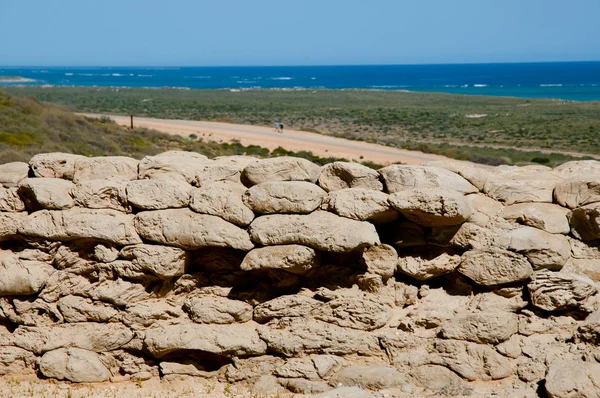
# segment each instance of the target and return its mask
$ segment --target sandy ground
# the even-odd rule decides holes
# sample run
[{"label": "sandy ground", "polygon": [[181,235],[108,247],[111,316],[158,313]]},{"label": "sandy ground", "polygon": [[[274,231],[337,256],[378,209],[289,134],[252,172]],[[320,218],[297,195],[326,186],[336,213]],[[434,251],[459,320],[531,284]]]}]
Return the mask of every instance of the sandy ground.
[{"label": "sandy ground", "polygon": [[[322,157],[331,157],[344,158],[354,161],[370,161],[384,165],[399,162],[411,165],[418,165],[429,161],[447,159],[446,157],[414,151],[404,150],[365,142],[348,140],[319,134],[285,129],[283,134],[277,132],[272,128],[265,127],[200,121],[159,119],[150,118],[134,117],[134,126],[148,128],[171,134],[187,137],[191,134],[195,134],[207,141],[230,142],[235,139],[244,145],[257,145],[272,150],[279,147],[296,152],[305,150]],[[129,126],[131,119],[127,116],[104,115],[110,117],[119,124]],[[81,114],[85,116],[98,117],[103,115],[93,114]]]}]

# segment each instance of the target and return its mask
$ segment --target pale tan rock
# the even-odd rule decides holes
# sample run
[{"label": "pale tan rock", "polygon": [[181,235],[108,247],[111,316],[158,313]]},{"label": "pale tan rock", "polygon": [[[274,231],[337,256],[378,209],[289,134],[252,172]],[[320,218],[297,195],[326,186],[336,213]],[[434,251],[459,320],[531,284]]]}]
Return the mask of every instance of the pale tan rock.
[{"label": "pale tan rock", "polygon": [[397,268],[399,272],[403,273],[421,281],[440,276],[452,272],[458,267],[461,262],[461,256],[445,252],[433,251],[430,255],[424,256],[400,256],[398,260]]},{"label": "pale tan rock", "polygon": [[158,179],[171,180],[175,179],[192,184],[196,178],[196,174],[201,171],[203,166],[212,162],[207,157],[198,153],[185,151],[174,150],[162,153],[155,156],[147,156],[142,159],[139,164],[139,179]]},{"label": "pale tan rock", "polygon": [[492,176],[489,169],[483,167],[470,162],[459,161],[455,160],[438,160],[436,161],[431,161],[424,164],[425,166],[443,168],[459,175],[464,178],[479,190],[483,190],[485,183],[490,176]]},{"label": "pale tan rock", "polygon": [[572,234],[577,238],[584,241],[588,241],[600,239],[600,203],[594,203],[574,209],[571,214],[569,220]]},{"label": "pale tan rock", "polygon": [[74,176],[76,161],[86,158],[84,156],[66,153],[55,152],[53,153],[48,153],[38,154],[32,157],[29,163],[29,165],[34,176],[40,178],[59,178],[68,180],[72,180]]},{"label": "pale tan rock", "polygon": [[578,338],[583,341],[596,345],[600,344],[600,310],[597,310],[588,316],[582,324],[578,327],[577,334]]},{"label": "pale tan rock", "polygon": [[163,321],[175,320],[179,318],[184,318],[185,314],[180,303],[173,302],[162,299],[150,299],[131,304],[126,307],[122,318],[122,322],[133,329],[144,329],[158,322]]},{"label": "pale tan rock", "polygon": [[600,261],[597,259],[582,259],[570,258],[565,265],[560,271],[563,272],[580,275],[587,277],[597,283],[600,282]]},{"label": "pale tan rock", "polygon": [[533,202],[539,202],[552,203],[553,199],[553,192],[555,185],[564,179],[550,171],[546,172],[533,171],[525,168],[517,168],[516,170],[509,172],[497,174],[492,178],[488,179],[484,188],[484,192],[496,200],[503,202],[507,205],[518,203]]},{"label": "pale tan rock", "polygon": [[45,285],[48,279],[54,272],[54,268],[46,263],[35,261],[20,260],[15,254],[10,251],[6,251],[0,250],[0,296],[32,295],[38,293]]},{"label": "pale tan rock", "polygon": [[600,397],[600,364],[591,362],[573,361],[566,361],[553,364],[548,370],[545,385],[546,392],[550,398],[596,398]]},{"label": "pale tan rock", "polygon": [[482,227],[470,221],[460,225],[439,227],[432,227],[429,232],[427,239],[428,243],[440,246],[462,249],[462,250],[479,249],[484,250],[493,247],[497,247],[496,240],[498,234],[505,231],[502,229],[491,229],[486,227]]},{"label": "pale tan rock", "polygon": [[334,389],[318,394],[312,396],[312,398],[373,398],[374,396],[370,393],[364,390],[359,387],[339,387]]},{"label": "pale tan rock", "polygon": [[328,302],[313,309],[312,314],[314,318],[327,323],[337,325],[341,327],[369,331],[379,329],[387,324],[391,316],[390,307],[380,302],[370,295],[353,294],[346,296],[338,297]]},{"label": "pale tan rock", "polygon": [[396,251],[392,246],[385,244],[371,246],[363,251],[362,256],[362,261],[367,268],[367,272],[378,275],[387,280],[389,278],[393,276],[398,264],[398,255]]},{"label": "pale tan rock", "polygon": [[319,266],[320,262],[320,254],[313,249],[305,246],[304,245],[286,245],[268,246],[254,249],[247,253],[242,262],[240,268],[245,271],[250,271],[262,269],[280,269],[291,273],[304,274],[313,268]]},{"label": "pale tan rock", "polygon": [[534,274],[531,281],[528,285],[528,289],[530,294],[531,302],[535,307],[548,311],[555,311],[575,308],[586,311],[591,312],[585,300],[587,300],[598,292],[598,288],[594,282],[588,278],[582,276],[560,272],[552,272],[544,270]]},{"label": "pale tan rock", "polygon": [[138,213],[135,218],[135,226],[140,235],[145,239],[162,244],[178,247],[190,250],[198,249],[204,247],[230,247],[248,251],[254,247],[246,231],[216,216],[199,214],[187,209],[170,209],[168,210],[150,211]]},{"label": "pale tan rock", "polygon": [[299,244],[308,246],[315,249],[336,252],[348,252],[381,243],[373,224],[347,219],[324,211],[316,211],[307,215],[271,215],[259,217],[252,222],[249,229],[250,236],[254,242],[265,245]]},{"label": "pale tan rock", "polygon": [[67,380],[78,383],[90,383],[107,381],[111,375],[109,371],[96,353],[76,348],[64,349],[65,348],[47,352],[40,360],[40,372],[46,377],[61,380]]},{"label": "pale tan rock", "polygon": [[442,326],[440,332],[442,337],[447,339],[464,340],[476,343],[485,344],[497,344],[506,341],[514,334],[518,332],[518,319],[516,314],[508,312],[493,311],[489,312],[475,312],[458,314],[452,321]]},{"label": "pale tan rock", "polygon": [[363,165],[356,163],[336,161],[325,165],[321,170],[318,182],[323,189],[328,192],[348,188],[361,188],[379,191],[383,191],[383,185],[379,178],[379,173],[375,170]]},{"label": "pale tan rock", "polygon": [[17,376],[21,376],[27,374],[31,374],[35,373],[36,363],[37,359],[34,354],[26,350],[12,346],[0,346],[0,376],[12,375]]},{"label": "pale tan rock", "polygon": [[155,210],[186,207],[189,205],[191,196],[192,188],[188,183],[176,179],[170,180],[156,180],[144,179],[131,181],[127,185],[127,198],[129,202],[138,209],[147,210]]},{"label": "pale tan rock", "polygon": [[61,348],[78,348],[100,353],[102,352],[115,350],[121,348],[132,340],[134,336],[131,330],[122,324],[116,323],[105,323],[86,322],[82,323],[59,324],[55,326],[45,327],[27,327],[21,326],[14,331],[15,345],[33,352],[37,354],[40,354]]},{"label": "pale tan rock", "polygon": [[243,196],[244,204],[256,213],[265,214],[290,213],[309,213],[319,208],[327,194],[324,190],[312,183],[304,181],[275,181],[273,182],[265,182],[257,184],[248,189]]},{"label": "pale tan rock", "polygon": [[457,271],[480,285],[487,286],[499,285],[523,281],[527,280],[533,273],[531,265],[523,255],[501,250],[472,250],[463,254],[461,263]]},{"label": "pale tan rock", "polygon": [[558,166],[554,170],[554,172],[564,178],[567,179],[580,176],[587,176],[596,174],[600,174],[600,162],[596,160],[578,160],[566,162]]},{"label": "pale tan rock", "polygon": [[93,209],[110,209],[129,213],[131,209],[128,203],[126,189],[127,181],[117,178],[102,179],[86,180],[78,183],[72,193],[76,205],[82,207]]},{"label": "pale tan rock", "polygon": [[498,238],[498,242],[499,246],[526,256],[535,270],[544,269],[560,270],[567,261],[571,254],[571,248],[568,239],[562,235],[551,234],[536,228],[528,227],[522,227],[506,233]]},{"label": "pale tan rock", "polygon": [[21,180],[28,177],[29,169],[29,164],[22,162],[11,162],[11,163],[0,164],[0,185],[10,188],[12,187],[16,187]]},{"label": "pale tan rock", "polygon": [[519,335],[512,335],[511,338],[497,345],[496,346],[496,350],[503,355],[510,358],[518,358],[522,354],[521,343],[521,339]]},{"label": "pale tan rock", "polygon": [[329,380],[329,384],[333,386],[355,386],[371,390],[377,390],[402,385],[408,381],[407,375],[401,373],[394,366],[368,365],[352,365],[343,369],[336,374]]},{"label": "pale tan rock", "polygon": [[315,183],[320,175],[320,167],[317,165],[305,159],[284,156],[280,157],[259,160],[258,162],[248,165],[244,170],[241,177],[246,180],[250,185],[254,185],[265,182],[282,181],[305,181]]},{"label": "pale tan rock", "polygon": [[138,160],[129,157],[117,156],[107,156],[103,157],[95,157],[79,159],[75,161],[75,169],[72,182],[77,183],[88,180],[115,178],[126,180],[133,180],[137,179],[138,171]]},{"label": "pale tan rock", "polygon": [[211,162],[199,167],[195,179],[195,185],[199,187],[209,186],[212,182],[225,181],[231,181],[239,184],[243,184],[242,175],[244,168],[259,161],[259,159],[249,156],[244,156],[237,155],[233,156],[229,156],[217,157]]},{"label": "pale tan rock", "polygon": [[25,204],[20,197],[18,193],[17,188],[4,188],[0,186],[0,212],[21,212],[25,210]]},{"label": "pale tan rock", "polygon": [[69,296],[61,297],[58,301],[58,307],[65,321],[69,323],[84,322],[109,322],[113,320],[116,320],[119,313],[114,307],[100,302],[95,302],[87,298],[70,295]]},{"label": "pale tan rock", "polygon": [[503,209],[500,214],[505,219],[518,222],[522,224],[540,229],[552,234],[568,234],[570,230],[569,222],[567,216],[571,212],[567,209],[550,203],[521,203],[508,206]]},{"label": "pale tan rock", "polygon": [[417,381],[418,385],[432,391],[444,393],[449,393],[449,395],[454,395],[453,392],[457,392],[466,396],[468,389],[460,377],[449,369],[445,367],[437,365],[421,365],[411,374]]},{"label": "pale tan rock", "polygon": [[486,216],[488,220],[493,217],[497,216],[504,207],[501,203],[483,194],[470,194],[465,196],[465,200],[470,204],[474,211],[474,213],[479,213],[484,216]]},{"label": "pale tan rock", "polygon": [[144,273],[149,273],[163,279],[167,279],[183,275],[188,262],[188,258],[185,251],[178,248],[155,245],[142,244],[123,247],[118,256],[131,261],[134,266]]},{"label": "pale tan rock", "polygon": [[61,297],[69,295],[81,294],[83,292],[87,292],[92,286],[91,282],[86,278],[80,275],[73,274],[66,271],[57,271],[48,277],[45,288],[39,293],[38,297],[48,302],[54,303]]},{"label": "pale tan rock", "polygon": [[267,344],[259,338],[255,325],[251,323],[244,324],[214,325],[201,324],[159,325],[146,331],[144,344],[150,354],[159,358],[171,352],[179,350],[198,350],[228,357],[239,356],[264,355],[267,350]]},{"label": "pale tan rock", "polygon": [[117,248],[110,245],[107,245],[100,243],[94,246],[93,258],[99,262],[108,263],[112,262],[118,259],[119,251]]},{"label": "pale tan rock", "polygon": [[246,322],[252,319],[252,315],[253,307],[243,301],[235,300],[231,300],[227,298],[207,295],[189,298],[184,304],[184,308],[194,322],[204,324],[229,324],[237,322],[242,323]]},{"label": "pale tan rock", "polygon": [[19,194],[29,209],[34,211],[42,209],[59,210],[70,208],[74,206],[74,202],[71,193],[75,186],[71,181],[56,178],[25,178],[19,182],[18,189]]},{"label": "pale tan rock", "polygon": [[329,194],[324,203],[326,209],[339,215],[348,218],[360,221],[369,221],[376,224],[392,222],[399,217],[399,212],[391,207],[388,200],[389,195],[379,191],[361,188],[349,188],[334,191]]},{"label": "pale tan rock", "polygon": [[437,355],[433,355],[431,359],[433,363],[445,366],[457,373],[464,378],[470,381],[483,380],[495,380],[502,379],[511,375],[515,372],[511,362],[488,346],[469,342],[450,340],[438,340],[435,345]]},{"label": "pale tan rock", "polygon": [[256,322],[265,323],[273,319],[280,318],[284,318],[299,317],[306,318],[311,314],[312,310],[323,303],[310,297],[299,295],[284,295],[255,306],[253,318]]},{"label": "pale tan rock", "polygon": [[389,200],[390,204],[409,220],[424,226],[444,226],[461,224],[467,220],[471,215],[473,211],[469,204],[464,199],[463,195],[457,192],[443,189],[407,189],[390,195]]},{"label": "pale tan rock", "polygon": [[465,194],[478,192],[478,189],[461,176],[444,168],[424,166],[397,165],[395,164],[378,170],[384,181],[386,192],[392,193],[415,189],[452,190]]},{"label": "pale tan rock", "polygon": [[286,389],[294,393],[299,394],[314,394],[312,395],[325,392],[331,389],[327,383],[320,381],[316,381],[297,378],[292,378],[290,379],[284,379],[279,381]]},{"label": "pale tan rock", "polygon": [[293,318],[278,328],[274,328],[264,325],[258,326],[258,332],[261,339],[267,343],[269,351],[290,357],[303,353],[310,354],[321,354],[344,355],[356,354],[368,356],[379,355],[380,351],[378,340],[375,335],[364,331],[350,329],[318,321],[298,318]]},{"label": "pale tan rock", "polygon": [[147,299],[150,295],[142,284],[129,282],[121,279],[115,280],[106,280],[88,287],[86,294],[94,300],[105,301],[119,306],[123,306]]},{"label": "pale tan rock", "polygon": [[19,232],[19,227],[27,218],[27,213],[6,213],[0,212],[0,241],[9,240],[14,238],[18,236]]},{"label": "pale tan rock", "polygon": [[111,210],[100,209],[96,210],[77,208],[73,208],[68,210],[60,211],[43,210],[30,214],[19,227],[19,232],[23,235],[53,240],[93,239],[121,245],[134,244],[142,242],[134,227],[134,216]]},{"label": "pale tan rock", "polygon": [[587,174],[582,175],[565,180],[557,184],[554,190],[554,197],[557,203],[561,205],[572,209],[593,203],[600,202],[600,170],[598,170],[596,174],[591,175]]},{"label": "pale tan rock", "polygon": [[224,184],[212,184],[193,190],[190,206],[191,209],[199,213],[218,216],[227,221],[240,226],[248,226],[254,218],[254,213],[244,202],[242,198],[243,191],[237,187]]}]

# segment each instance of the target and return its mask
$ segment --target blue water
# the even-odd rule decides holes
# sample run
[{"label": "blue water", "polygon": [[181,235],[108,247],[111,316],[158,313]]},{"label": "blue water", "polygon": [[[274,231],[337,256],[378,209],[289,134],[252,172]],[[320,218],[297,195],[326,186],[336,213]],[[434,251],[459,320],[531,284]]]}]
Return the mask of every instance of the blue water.
[{"label": "blue water", "polygon": [[564,63],[461,64],[449,65],[394,65],[338,66],[260,67],[171,67],[167,68],[133,67],[0,67],[0,75],[20,76],[35,80],[25,85],[146,87],[175,87],[205,89],[250,89],[254,88],[273,89],[305,88],[402,90],[428,92],[440,92],[477,95],[508,96],[530,98],[553,98],[582,101],[600,100],[600,62],[570,62]]}]

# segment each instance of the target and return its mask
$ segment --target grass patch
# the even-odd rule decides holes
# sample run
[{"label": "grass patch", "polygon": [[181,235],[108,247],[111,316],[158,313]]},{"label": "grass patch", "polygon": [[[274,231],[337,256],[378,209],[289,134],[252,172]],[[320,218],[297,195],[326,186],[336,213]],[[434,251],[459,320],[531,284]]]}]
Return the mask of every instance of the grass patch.
[{"label": "grass patch", "polygon": [[[308,131],[400,147],[407,147],[487,163],[536,163],[547,157],[549,166],[573,157],[543,153],[535,150],[570,151],[600,155],[600,101],[581,102],[546,99],[529,99],[457,95],[437,93],[413,93],[389,91],[351,90],[243,90],[237,93],[226,90],[184,90],[168,89],[114,88],[33,87],[5,87],[11,93],[23,96],[33,96],[41,100],[61,104],[77,111],[154,117],[172,119],[207,120],[272,127],[275,120],[283,121],[287,129]],[[516,150],[493,149],[500,146],[532,149],[523,154]]]}]

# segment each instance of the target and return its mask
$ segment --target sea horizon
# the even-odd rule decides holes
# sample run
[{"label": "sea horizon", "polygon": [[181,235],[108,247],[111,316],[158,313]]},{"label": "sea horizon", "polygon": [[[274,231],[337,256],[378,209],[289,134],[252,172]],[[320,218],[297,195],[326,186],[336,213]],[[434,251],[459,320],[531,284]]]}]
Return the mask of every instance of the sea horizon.
[{"label": "sea horizon", "polygon": [[252,89],[284,89],[288,90],[347,89],[423,92],[529,98],[547,98],[576,101],[600,101],[600,61],[567,61],[563,62],[526,62],[446,64],[402,64],[279,66],[147,66],[0,66],[0,76],[19,76],[28,80],[0,82],[0,86],[31,85],[37,86],[162,88],[247,90]]}]

